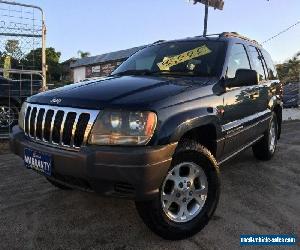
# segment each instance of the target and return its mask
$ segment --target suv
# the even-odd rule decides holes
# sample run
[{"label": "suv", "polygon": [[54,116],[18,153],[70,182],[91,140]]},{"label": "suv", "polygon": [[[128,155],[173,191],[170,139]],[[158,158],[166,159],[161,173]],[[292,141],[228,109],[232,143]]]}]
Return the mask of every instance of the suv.
[{"label": "suv", "polygon": [[5,131],[5,133],[9,132],[12,127],[17,124],[18,118],[18,114],[22,104],[26,98],[34,94],[38,93],[39,89],[40,89],[41,85],[40,81],[34,81],[31,86],[31,80],[13,80],[5,78],[0,76],[0,133]]},{"label": "suv", "polygon": [[92,190],[102,195],[133,199],[139,214],[152,231],[166,239],[175,240],[186,238],[200,231],[208,222],[216,209],[220,193],[220,181],[219,166],[248,147],[252,147],[254,156],[261,160],[270,160],[275,153],[277,141],[280,136],[282,117],[281,85],[269,54],[256,42],[234,33],[223,33],[218,35],[155,43],[137,52],[122,64],[107,78],[89,82],[75,84],[36,95],[28,99],[22,108],[18,127],[14,126],[11,138],[11,148],[13,152],[23,158],[26,167],[42,174],[55,186],[64,189]]}]

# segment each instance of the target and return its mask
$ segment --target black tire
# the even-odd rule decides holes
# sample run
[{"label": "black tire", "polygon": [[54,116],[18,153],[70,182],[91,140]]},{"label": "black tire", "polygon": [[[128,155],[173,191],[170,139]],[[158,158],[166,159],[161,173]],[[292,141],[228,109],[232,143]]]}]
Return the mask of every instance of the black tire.
[{"label": "black tire", "polygon": [[[162,207],[162,202],[159,194],[158,197],[151,201],[136,202],[137,211],[144,222],[152,231],[161,237],[168,240],[181,240],[192,236],[200,231],[204,227],[205,227],[213,215],[219,201],[220,189],[220,177],[218,165],[215,159],[208,149],[194,141],[187,140],[181,143],[175,153],[170,169],[170,171],[179,164],[185,162],[191,162],[197,164],[204,172],[207,178],[208,190],[207,197],[203,206],[199,213],[192,220],[185,222],[175,222],[167,216]],[[162,186],[159,190],[161,195],[162,190]]]},{"label": "black tire", "polygon": [[[16,125],[18,123],[18,119],[19,109],[17,105],[13,102],[10,103],[9,101],[5,100],[0,100],[0,132],[4,133],[8,133],[11,131],[12,127]],[[3,113],[3,109],[10,109],[9,115],[11,117],[9,118]]]},{"label": "black tire", "polygon": [[[273,113],[267,130],[264,134],[263,138],[258,141],[257,143],[252,146],[253,153],[256,158],[263,161],[267,161],[271,159],[274,155],[276,151],[278,136],[278,122],[277,117],[275,113]],[[271,133],[270,134],[273,125],[274,125],[275,131],[274,130],[275,135],[274,142],[274,147],[271,147],[271,138],[273,137]]]},{"label": "black tire", "polygon": [[67,186],[57,182],[50,180],[52,179],[46,178],[48,181],[49,182],[54,186],[57,188],[61,189],[62,190],[73,190],[73,189]]}]

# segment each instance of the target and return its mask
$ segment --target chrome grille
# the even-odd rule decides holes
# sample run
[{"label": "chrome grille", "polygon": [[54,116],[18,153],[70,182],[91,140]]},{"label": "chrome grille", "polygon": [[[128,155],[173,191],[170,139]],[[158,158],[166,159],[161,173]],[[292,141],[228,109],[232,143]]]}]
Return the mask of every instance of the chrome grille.
[{"label": "chrome grille", "polygon": [[99,112],[95,110],[90,110],[70,108],[42,105],[32,104],[28,103],[25,112],[24,121],[25,135],[38,142],[45,144],[68,149],[77,149],[86,144],[90,132]]}]

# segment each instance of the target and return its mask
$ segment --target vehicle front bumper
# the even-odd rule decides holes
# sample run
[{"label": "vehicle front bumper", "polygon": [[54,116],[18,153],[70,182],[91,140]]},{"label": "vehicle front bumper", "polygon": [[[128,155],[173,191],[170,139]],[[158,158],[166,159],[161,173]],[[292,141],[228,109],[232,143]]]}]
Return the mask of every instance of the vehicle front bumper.
[{"label": "vehicle front bumper", "polygon": [[44,152],[52,156],[52,175],[48,178],[53,181],[75,188],[82,189],[86,191],[94,191],[102,195],[133,199],[134,200],[148,200],[153,198],[159,193],[159,189],[169,169],[177,143],[167,145],[151,147],[150,146],[138,147],[100,146],[89,146],[83,147],[78,151],[70,151],[40,144],[27,138],[17,125],[15,126],[10,137],[10,145],[12,152],[24,159],[24,149],[29,148],[37,151]]}]

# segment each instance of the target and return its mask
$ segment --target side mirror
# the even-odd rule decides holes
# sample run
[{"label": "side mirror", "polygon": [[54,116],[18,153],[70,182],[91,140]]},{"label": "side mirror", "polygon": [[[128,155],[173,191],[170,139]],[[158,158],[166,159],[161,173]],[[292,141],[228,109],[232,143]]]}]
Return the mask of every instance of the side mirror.
[{"label": "side mirror", "polygon": [[259,78],[258,74],[255,70],[247,69],[238,69],[236,72],[235,78],[233,78],[225,80],[225,86],[228,87],[239,87],[246,86],[257,85],[259,82]]}]

